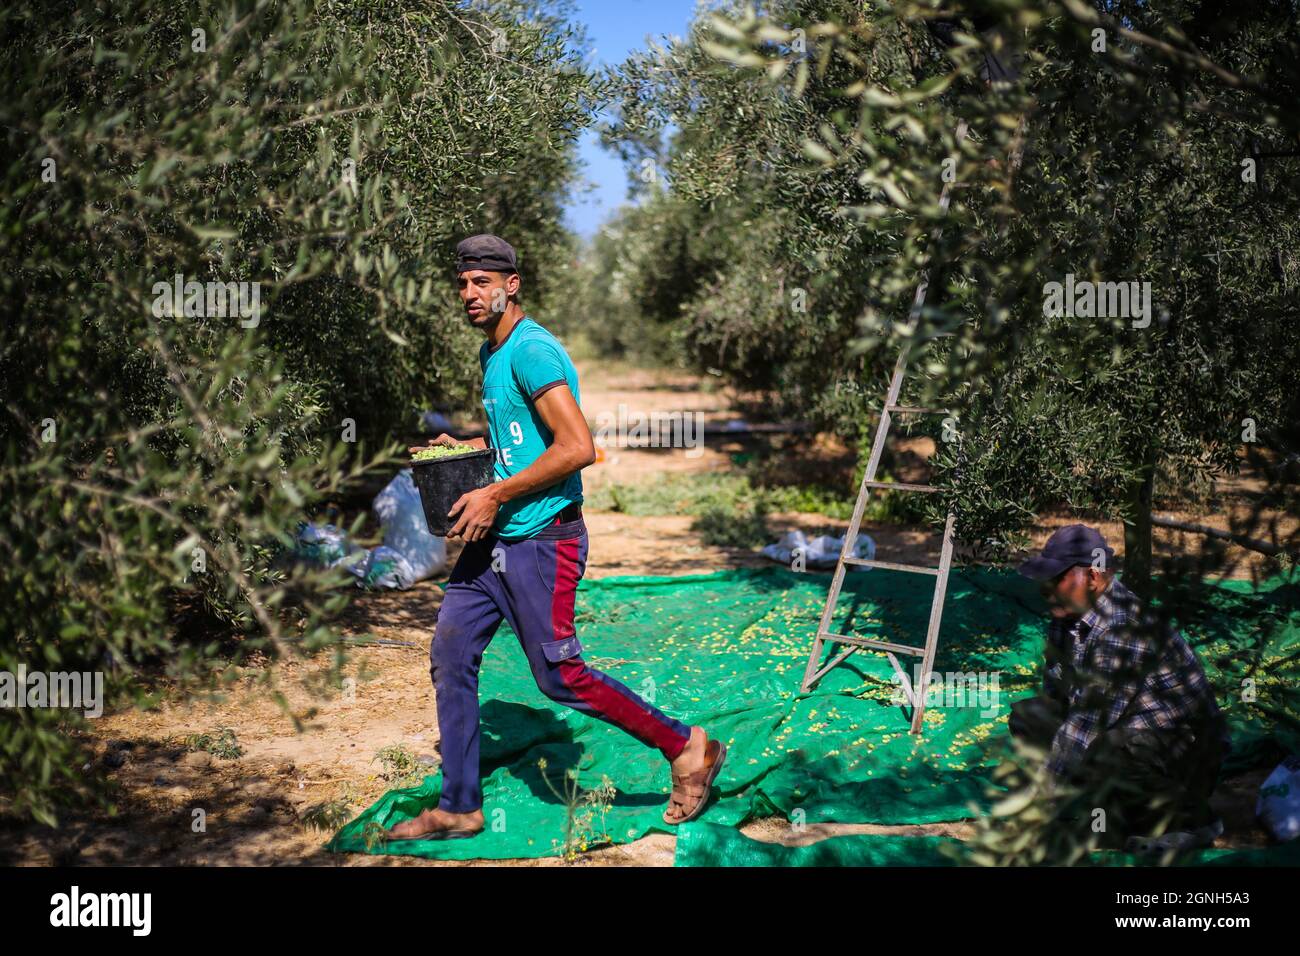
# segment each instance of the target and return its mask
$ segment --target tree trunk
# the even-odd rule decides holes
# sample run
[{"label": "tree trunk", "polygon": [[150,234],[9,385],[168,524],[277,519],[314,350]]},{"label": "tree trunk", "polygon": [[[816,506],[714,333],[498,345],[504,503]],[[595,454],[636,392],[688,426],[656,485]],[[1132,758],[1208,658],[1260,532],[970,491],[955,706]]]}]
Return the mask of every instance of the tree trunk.
[{"label": "tree trunk", "polygon": [[1148,446],[1138,477],[1131,487],[1125,523],[1125,534],[1123,568],[1123,579],[1126,586],[1140,597],[1148,597],[1151,589],[1152,557],[1152,512],[1155,466],[1155,453],[1153,447]]}]

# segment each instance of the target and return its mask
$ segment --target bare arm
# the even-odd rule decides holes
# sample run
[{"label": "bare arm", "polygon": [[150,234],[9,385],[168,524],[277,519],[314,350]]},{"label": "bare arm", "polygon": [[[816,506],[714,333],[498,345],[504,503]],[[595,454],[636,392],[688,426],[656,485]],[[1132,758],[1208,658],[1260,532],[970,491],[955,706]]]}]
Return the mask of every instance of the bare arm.
[{"label": "bare arm", "polygon": [[449,537],[461,536],[468,541],[478,541],[490,532],[500,505],[519,497],[554,485],[594,462],[596,455],[592,436],[576,400],[567,385],[557,385],[536,398],[535,409],[553,436],[552,443],[532,464],[513,476],[462,496],[451,508],[449,516],[461,515],[448,533]]},{"label": "bare arm", "polygon": [[550,389],[537,398],[535,405],[539,415],[554,437],[551,445],[528,467],[507,479],[490,486],[495,492],[499,504],[556,484],[595,461],[596,453],[590,430],[577,402],[567,385],[560,385]]}]

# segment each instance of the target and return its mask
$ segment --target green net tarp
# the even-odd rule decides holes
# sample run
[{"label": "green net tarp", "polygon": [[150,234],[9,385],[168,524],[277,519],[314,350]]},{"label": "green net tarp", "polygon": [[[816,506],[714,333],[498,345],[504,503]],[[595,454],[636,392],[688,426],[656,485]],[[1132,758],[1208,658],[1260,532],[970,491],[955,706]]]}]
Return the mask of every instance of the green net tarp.
[{"label": "green net tarp", "polygon": [[679,827],[673,865],[680,867],[754,866],[773,867],[844,866],[898,866],[931,867],[956,865],[961,841],[939,836],[857,835],[830,837],[805,846],[790,847],[749,838],[734,828],[697,820]]},{"label": "green net tarp", "polygon": [[[774,567],[678,577],[624,577],[582,582],[575,619],[586,659],[685,722],[702,725],[730,747],[717,798],[701,819],[727,827],[774,814],[803,820],[894,824],[948,821],[969,817],[988,802],[988,774],[1005,739],[1009,703],[1035,688],[1046,620],[1033,585],[1011,572],[968,568],[950,577],[939,651],[922,736],[911,736],[892,669],[884,656],[860,652],[826,676],[809,696],[797,695],[808,651],[825,599],[829,577]],[[626,843],[654,831],[673,832],[661,819],[670,784],[663,757],[607,724],[551,703],[537,690],[517,641],[504,623],[481,662],[482,762],[487,830],[471,840],[380,843],[373,834],[436,804],[441,778],[429,775],[418,787],[390,791],[336,834],[328,849],[454,859],[531,858],[606,843]],[[1300,585],[1274,578],[1256,588],[1242,581],[1212,587],[1184,628],[1201,655],[1232,725],[1236,747],[1229,770],[1261,764],[1299,746],[1293,718],[1300,656]],[[933,584],[931,577],[876,570],[848,575],[834,629],[916,645],[923,643]],[[617,790],[611,799],[571,810],[564,773],[574,767],[582,790],[595,791],[606,777]]]},{"label": "green net tarp", "polygon": [[[681,827],[677,839],[674,866],[683,867],[752,866],[779,867],[836,866],[899,866],[922,867],[962,865],[966,845],[955,839],[936,836],[914,836],[885,834],[835,836],[804,846],[790,847],[749,838],[734,828],[696,820]],[[1285,844],[1245,849],[1212,848],[1188,853],[1177,860],[1179,866],[1267,866],[1294,867],[1300,864],[1300,840]],[[1133,866],[1142,864],[1132,855],[1116,852],[1099,852],[1093,855],[1093,866]]]}]

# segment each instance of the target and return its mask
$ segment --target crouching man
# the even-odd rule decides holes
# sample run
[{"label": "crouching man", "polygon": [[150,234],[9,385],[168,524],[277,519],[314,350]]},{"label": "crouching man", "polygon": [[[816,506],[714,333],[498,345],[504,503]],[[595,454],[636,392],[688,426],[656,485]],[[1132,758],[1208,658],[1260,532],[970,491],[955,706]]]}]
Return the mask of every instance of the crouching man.
[{"label": "crouching man", "polygon": [[[581,469],[595,461],[594,443],[579,404],[579,383],[573,364],[555,336],[525,314],[519,303],[520,282],[514,249],[500,237],[482,234],[462,241],[457,248],[457,281],[467,321],[486,336],[479,353],[491,447],[496,451],[495,482],[461,497],[448,513],[457,521],[448,534],[466,542],[445,589],[430,653],[441,741],[443,779],[439,805],[388,831],[393,840],[464,838],[484,829],[479,761],[480,725],[478,682],[481,658],[503,619],[516,634],[540,690],[551,699],[616,726],[643,745],[659,750],[670,765],[672,789],[664,820],[672,826],[696,818],[703,810],[726,755],[726,746],[662,712],[616,680],[584,663],[574,625],[575,592],[587,562],[588,536],[582,514]],[[430,444],[456,444],[445,433]],[[481,438],[469,443],[486,448]]]},{"label": "crouching man", "polygon": [[[1051,781],[1069,781],[1093,792],[1105,792],[1106,833],[1128,838],[1127,847],[1138,852],[1188,849],[1209,844],[1223,830],[1208,804],[1228,743],[1227,729],[1202,666],[1181,633],[1149,612],[1140,600],[1115,577],[1112,550],[1097,530],[1078,523],[1054,532],[1041,553],[1021,566],[1020,573],[1037,582],[1050,611],[1042,689],[1037,696],[1012,704],[1011,735],[1047,751],[1047,768]],[[1168,830],[1156,840],[1150,836],[1166,820]]]}]

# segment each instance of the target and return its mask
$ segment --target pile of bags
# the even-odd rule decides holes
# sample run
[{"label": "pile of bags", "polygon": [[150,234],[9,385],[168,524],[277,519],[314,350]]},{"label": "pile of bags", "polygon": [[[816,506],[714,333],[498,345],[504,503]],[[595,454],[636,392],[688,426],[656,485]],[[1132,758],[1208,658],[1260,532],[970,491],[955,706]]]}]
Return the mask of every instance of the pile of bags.
[{"label": "pile of bags", "polygon": [[442,572],[447,562],[445,539],[431,535],[427,529],[420,498],[408,468],[398,473],[374,499],[372,510],[383,526],[383,544],[369,551],[354,544],[344,531],[332,524],[316,525],[305,523],[299,525],[295,539],[294,556],[300,560],[327,567],[341,566],[357,579],[358,586],[386,589],[407,589],[417,582]]}]

